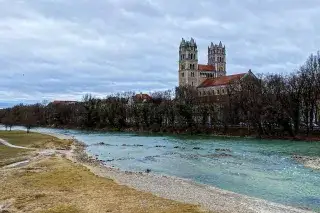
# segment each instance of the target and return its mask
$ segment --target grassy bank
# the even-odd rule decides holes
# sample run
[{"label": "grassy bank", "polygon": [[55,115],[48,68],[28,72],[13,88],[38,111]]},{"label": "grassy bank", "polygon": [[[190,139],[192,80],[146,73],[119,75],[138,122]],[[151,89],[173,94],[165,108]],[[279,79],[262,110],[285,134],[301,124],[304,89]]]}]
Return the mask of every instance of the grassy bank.
[{"label": "grassy bank", "polygon": [[0,138],[1,138],[5,140],[14,145],[26,147],[31,148],[52,149],[64,149],[62,150],[70,149],[71,143],[72,145],[72,140],[65,140],[59,139],[53,136],[33,132],[27,133],[24,131],[0,131]]},{"label": "grassy bank", "polygon": [[[51,149],[69,149],[72,142],[71,140],[61,140],[57,138],[52,136],[35,133],[27,133],[23,131],[0,131],[0,138],[7,141],[12,144],[17,146],[21,146],[30,148]],[[0,144],[0,167],[10,164],[28,159],[32,155],[36,155],[35,151],[29,150],[20,149],[8,147]]]},{"label": "grassy bank", "polygon": [[[1,144],[0,145],[0,167],[5,166],[10,164],[28,159],[29,154],[30,156],[30,152],[31,151],[27,150],[12,148],[8,147]],[[1,139],[1,135],[0,137]]]},{"label": "grassy bank", "polygon": [[[0,145],[0,160],[5,162],[9,159],[16,159],[19,157],[27,158],[31,155],[38,155],[37,160],[33,160],[26,166],[18,168],[12,168],[8,169],[0,168],[0,212],[3,208],[10,212],[62,213],[89,213],[110,212],[127,213],[131,212],[140,213],[144,212],[157,213],[193,213],[202,212],[195,206],[181,203],[161,198],[145,192],[140,192],[125,186],[119,185],[112,180],[99,177],[90,172],[87,168],[77,163],[73,163],[58,152],[50,156],[41,156],[33,151],[10,148]],[[70,148],[71,140],[61,140],[51,136],[34,133],[28,134],[20,131],[10,132],[0,131],[0,137],[15,145],[30,147],[35,147],[41,149],[45,148],[66,149]]]}]

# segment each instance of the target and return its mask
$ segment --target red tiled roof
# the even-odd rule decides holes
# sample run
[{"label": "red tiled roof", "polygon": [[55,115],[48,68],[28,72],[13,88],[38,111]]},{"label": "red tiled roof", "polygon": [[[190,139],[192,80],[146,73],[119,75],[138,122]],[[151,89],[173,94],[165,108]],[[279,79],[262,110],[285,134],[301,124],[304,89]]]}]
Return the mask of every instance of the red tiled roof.
[{"label": "red tiled roof", "polygon": [[198,66],[198,70],[201,71],[215,71],[215,67],[212,65],[205,65],[199,64]]},{"label": "red tiled roof", "polygon": [[56,100],[51,103],[56,104],[66,104],[77,103],[77,101],[66,101]]},{"label": "red tiled roof", "polygon": [[134,98],[142,100],[151,100],[152,99],[151,96],[150,96],[147,94],[136,94],[134,97]]},{"label": "red tiled roof", "polygon": [[226,85],[230,83],[230,82],[235,80],[239,80],[247,74],[248,73],[242,73],[240,74],[231,75],[227,76],[223,76],[216,78],[210,78],[205,80],[199,87],[211,87],[215,86]]}]

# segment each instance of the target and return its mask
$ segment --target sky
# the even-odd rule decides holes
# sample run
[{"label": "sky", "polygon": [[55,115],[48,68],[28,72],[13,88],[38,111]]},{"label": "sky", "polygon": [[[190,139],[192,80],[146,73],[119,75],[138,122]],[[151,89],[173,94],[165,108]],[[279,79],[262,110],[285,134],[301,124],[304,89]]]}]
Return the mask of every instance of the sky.
[{"label": "sky", "polygon": [[182,37],[189,40],[192,36],[196,41],[199,51],[199,63],[207,64],[207,47],[211,42],[216,43],[223,42],[227,50],[227,74],[243,73],[251,69],[255,74],[264,73],[290,73],[299,67],[311,53],[315,53],[320,47],[320,5],[319,0],[180,0],[29,0],[0,0],[0,108],[6,106],[19,103],[30,103],[45,100],[81,100],[84,94],[90,93],[98,97],[103,97],[111,93],[127,91],[146,92],[158,90],[173,89],[178,83],[178,48]]}]

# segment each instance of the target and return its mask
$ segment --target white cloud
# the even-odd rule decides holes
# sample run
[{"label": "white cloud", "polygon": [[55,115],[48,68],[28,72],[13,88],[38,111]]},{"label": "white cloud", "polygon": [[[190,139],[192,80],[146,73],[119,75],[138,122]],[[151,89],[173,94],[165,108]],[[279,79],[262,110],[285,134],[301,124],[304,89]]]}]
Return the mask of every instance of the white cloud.
[{"label": "white cloud", "polygon": [[74,0],[64,1],[36,0],[30,1],[0,0],[0,102],[38,101],[44,99],[79,99],[87,92],[102,96],[112,92],[132,90],[143,91],[172,88],[177,85],[177,73],[178,47],[181,37],[189,38],[194,37],[198,43],[200,63],[206,63],[206,49],[211,41],[216,42],[223,41],[227,48],[228,73],[244,72],[250,68],[256,73],[288,73],[300,65],[310,53],[315,52],[320,45],[320,25],[316,23],[320,18],[318,0],[271,0],[259,1],[245,0],[241,1],[235,0],[222,1],[216,0],[200,0],[196,2],[189,0],[173,0],[169,1],[153,0]]}]

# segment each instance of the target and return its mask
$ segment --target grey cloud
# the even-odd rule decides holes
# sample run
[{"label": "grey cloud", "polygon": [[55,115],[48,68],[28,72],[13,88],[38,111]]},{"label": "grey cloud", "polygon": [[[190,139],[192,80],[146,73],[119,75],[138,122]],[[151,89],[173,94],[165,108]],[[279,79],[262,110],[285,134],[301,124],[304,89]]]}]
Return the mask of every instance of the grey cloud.
[{"label": "grey cloud", "polygon": [[292,71],[302,63],[309,54],[316,51],[320,43],[320,25],[316,23],[320,17],[318,0],[245,0],[241,1],[235,0],[200,0],[196,2],[189,0],[98,0],[94,1],[84,0],[54,1],[44,0],[24,1],[0,0],[0,102],[38,101],[44,99],[80,99],[82,95],[88,92],[101,96],[120,91],[147,91],[172,88],[177,85],[178,46],[182,36],[187,38],[194,37],[198,43],[200,63],[206,63],[206,50],[208,43],[223,41],[227,48],[228,73],[246,72],[250,67],[255,73],[287,73]]}]

